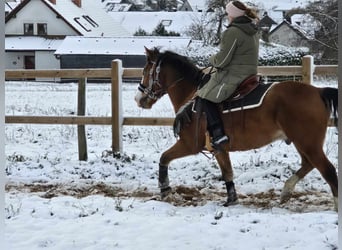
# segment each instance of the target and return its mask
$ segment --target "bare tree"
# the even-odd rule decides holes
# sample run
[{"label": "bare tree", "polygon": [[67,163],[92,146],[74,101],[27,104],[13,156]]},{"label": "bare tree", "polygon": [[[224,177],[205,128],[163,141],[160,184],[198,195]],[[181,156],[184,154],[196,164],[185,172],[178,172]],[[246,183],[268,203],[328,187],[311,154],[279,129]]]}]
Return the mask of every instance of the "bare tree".
[{"label": "bare tree", "polygon": [[312,16],[318,24],[316,28],[314,36],[315,36],[314,45],[312,46],[312,50],[320,55],[320,63],[325,64],[337,64],[338,60],[338,4],[337,0],[321,0],[310,3],[304,11]]},{"label": "bare tree", "polygon": [[[225,27],[228,23],[227,21],[225,7],[228,1],[226,0],[207,0],[206,2],[208,11],[204,13],[200,19],[194,20],[192,25],[189,28],[187,34],[191,36],[192,38],[202,40],[204,41],[204,44],[213,45],[218,45],[221,39],[221,34]],[[252,3],[246,2],[247,5],[253,8],[257,7]]]},{"label": "bare tree", "polygon": [[223,0],[208,0],[207,5],[208,3],[208,9],[215,11],[213,16],[212,14],[211,21],[212,22],[216,24],[216,29],[214,33],[214,44],[218,44],[220,42],[221,36],[221,32],[222,32],[225,19],[226,15],[225,8],[227,1]]}]

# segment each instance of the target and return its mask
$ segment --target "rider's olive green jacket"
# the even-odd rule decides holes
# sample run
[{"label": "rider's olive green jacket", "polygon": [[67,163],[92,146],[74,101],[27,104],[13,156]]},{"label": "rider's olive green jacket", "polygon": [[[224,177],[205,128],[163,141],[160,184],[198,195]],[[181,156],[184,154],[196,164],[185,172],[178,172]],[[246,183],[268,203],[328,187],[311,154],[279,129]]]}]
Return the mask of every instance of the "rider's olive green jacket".
[{"label": "rider's olive green jacket", "polygon": [[197,91],[198,96],[216,103],[218,103],[228,98],[242,81],[249,76],[257,73],[259,45],[259,35],[256,26],[251,19],[245,16],[244,16],[233,19],[233,21],[223,33],[222,35],[219,52],[209,58],[210,63],[217,69],[216,73],[212,74],[211,78],[207,84]]}]

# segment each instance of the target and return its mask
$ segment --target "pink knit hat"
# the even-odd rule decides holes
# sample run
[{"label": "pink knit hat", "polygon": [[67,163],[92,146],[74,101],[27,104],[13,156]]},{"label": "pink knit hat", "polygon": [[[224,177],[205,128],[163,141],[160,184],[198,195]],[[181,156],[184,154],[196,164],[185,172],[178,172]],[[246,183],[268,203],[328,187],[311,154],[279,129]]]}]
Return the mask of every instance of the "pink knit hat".
[{"label": "pink knit hat", "polygon": [[228,15],[229,16],[233,18],[234,18],[245,15],[245,11],[240,9],[233,4],[233,2],[229,2],[226,6],[226,11]]}]

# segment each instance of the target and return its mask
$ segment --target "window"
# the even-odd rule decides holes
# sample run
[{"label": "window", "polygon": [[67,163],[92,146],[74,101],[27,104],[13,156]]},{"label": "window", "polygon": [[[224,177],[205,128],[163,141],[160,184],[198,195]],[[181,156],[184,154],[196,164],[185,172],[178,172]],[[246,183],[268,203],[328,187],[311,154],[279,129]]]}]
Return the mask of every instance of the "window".
[{"label": "window", "polygon": [[37,26],[37,34],[40,35],[47,35],[47,24],[45,23],[38,23]]},{"label": "window", "polygon": [[172,20],[162,20],[161,23],[164,27],[170,26],[172,22]]},{"label": "window", "polygon": [[34,33],[34,28],[33,23],[24,23],[24,35],[33,35]]},{"label": "window", "polygon": [[75,16],[74,21],[80,25],[85,31],[90,32],[91,30],[92,29],[88,29],[83,25],[82,24],[80,21],[80,17],[76,17]]},{"label": "window", "polygon": [[87,21],[94,27],[99,27],[99,26],[92,18],[87,15],[83,15],[82,17]]}]

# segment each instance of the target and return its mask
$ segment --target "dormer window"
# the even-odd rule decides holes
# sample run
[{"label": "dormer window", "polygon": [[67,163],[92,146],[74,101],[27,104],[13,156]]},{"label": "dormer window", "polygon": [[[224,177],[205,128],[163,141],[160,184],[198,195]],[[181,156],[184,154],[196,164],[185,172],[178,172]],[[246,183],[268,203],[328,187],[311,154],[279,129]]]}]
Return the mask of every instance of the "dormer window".
[{"label": "dormer window", "polygon": [[164,27],[170,26],[172,22],[172,20],[162,20],[161,23]]},{"label": "dormer window", "polygon": [[37,26],[37,34],[40,35],[47,35],[47,23],[38,23]]},{"label": "dormer window", "polygon": [[24,23],[24,35],[33,35],[34,33],[34,27],[33,23]]}]

